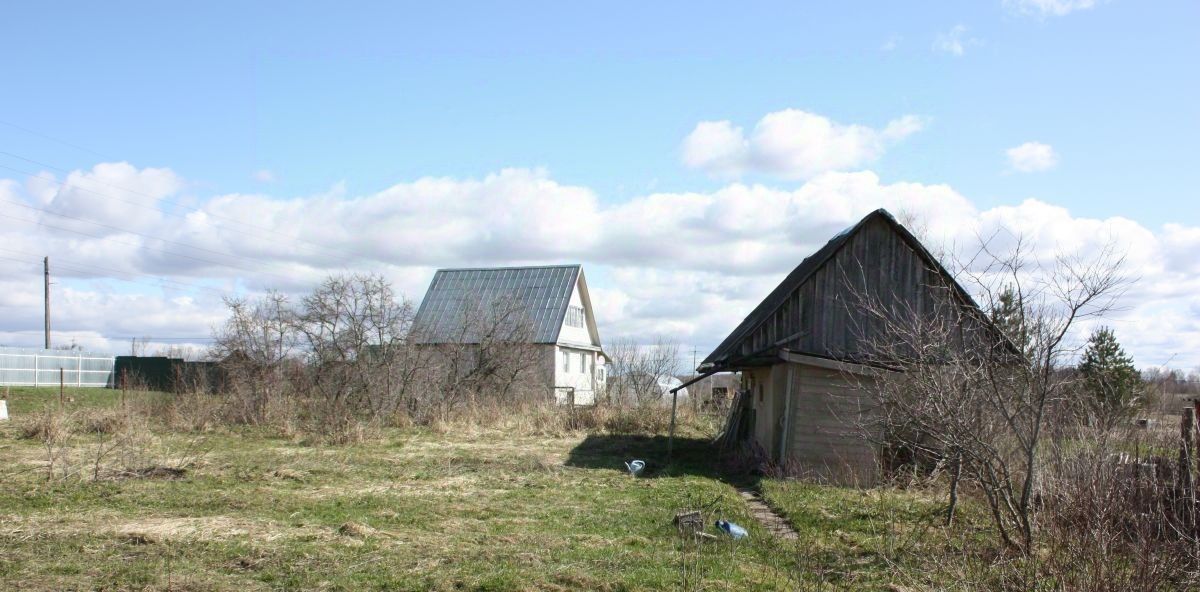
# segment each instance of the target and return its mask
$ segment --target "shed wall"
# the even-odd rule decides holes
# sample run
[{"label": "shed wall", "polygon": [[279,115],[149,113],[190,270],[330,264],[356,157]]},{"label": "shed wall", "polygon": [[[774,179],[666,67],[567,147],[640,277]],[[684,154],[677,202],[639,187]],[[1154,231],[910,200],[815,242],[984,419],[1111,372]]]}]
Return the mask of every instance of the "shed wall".
[{"label": "shed wall", "polygon": [[[845,485],[873,486],[881,476],[877,446],[869,440],[867,431],[872,409],[872,399],[859,388],[861,377],[852,377],[837,371],[799,364],[792,364],[796,367],[795,388],[789,431],[788,451],[789,461],[794,462],[808,476]],[[788,364],[779,364],[780,369]]]}]

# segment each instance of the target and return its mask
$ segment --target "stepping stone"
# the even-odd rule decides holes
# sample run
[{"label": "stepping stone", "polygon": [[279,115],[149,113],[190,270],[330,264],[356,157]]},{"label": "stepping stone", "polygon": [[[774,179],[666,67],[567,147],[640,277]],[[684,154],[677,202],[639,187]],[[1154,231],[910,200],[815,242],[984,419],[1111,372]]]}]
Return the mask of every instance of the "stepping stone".
[{"label": "stepping stone", "polygon": [[760,493],[754,490],[746,488],[738,488],[738,493],[747,505],[750,515],[762,525],[773,536],[787,540],[795,540],[799,538],[798,533],[787,520],[782,517],[763,500]]}]

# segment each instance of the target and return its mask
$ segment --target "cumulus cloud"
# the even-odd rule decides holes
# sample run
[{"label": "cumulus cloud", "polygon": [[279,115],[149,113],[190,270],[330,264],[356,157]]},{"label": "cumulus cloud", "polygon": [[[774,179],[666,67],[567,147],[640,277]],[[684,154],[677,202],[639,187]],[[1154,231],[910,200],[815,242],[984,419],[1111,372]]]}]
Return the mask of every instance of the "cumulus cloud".
[{"label": "cumulus cloud", "polygon": [[1093,8],[1096,4],[1096,0],[1004,0],[1004,4],[1010,11],[1020,14],[1042,17],[1053,16],[1063,16],[1079,10],[1085,10]]},{"label": "cumulus cloud", "polygon": [[795,109],[788,109],[767,114],[759,120],[748,137],[743,129],[729,121],[701,121],[683,141],[681,149],[683,163],[688,167],[703,170],[713,175],[735,177],[745,173],[765,173],[791,179],[806,179],[821,173],[859,168],[879,158],[889,146],[922,129],[926,123],[924,119],[911,114],[891,121],[881,130],[858,124],[842,125],[818,114]]},{"label": "cumulus cloud", "polygon": [[[587,267],[602,336],[647,340],[661,333],[704,347],[714,346],[800,261],[871,210],[884,207],[914,224],[931,247],[952,257],[966,253],[983,236],[1000,242],[1022,235],[1032,262],[1049,265],[1061,253],[1091,253],[1112,242],[1127,253],[1129,269],[1141,278],[1118,315],[1109,320],[1139,364],[1200,365],[1200,271],[1192,255],[1200,245],[1200,228],[1176,224],[1153,230],[1127,218],[1088,219],[1047,201],[1031,200],[983,210],[949,185],[885,181],[873,172],[822,172],[791,188],[734,182],[707,192],[651,192],[622,201],[601,201],[590,188],[562,183],[542,169],[507,169],[478,178],[425,177],[361,195],[347,195],[342,186],[314,195],[290,197],[233,193],[201,198],[195,210],[172,215],[150,208],[147,217],[129,216],[119,224],[126,233],[91,237],[29,223],[0,226],[0,341],[30,346],[40,341],[40,255],[50,253],[55,274],[56,336],[120,352],[128,345],[114,336],[202,336],[222,318],[221,296],[273,287],[299,294],[326,274],[350,270],[382,272],[412,299],[419,300],[435,267],[580,262]],[[0,181],[0,194],[32,204],[59,198],[19,180]],[[134,168],[122,182],[169,179],[156,194],[178,189],[184,183],[168,171]],[[170,237],[179,244],[164,244],[146,235]],[[139,279],[147,284],[124,284],[116,279]],[[153,182],[140,187],[156,196]]]},{"label": "cumulus cloud", "polygon": [[28,184],[33,197],[32,202],[50,212],[65,215],[55,218],[47,216],[46,221],[78,228],[89,228],[94,232],[110,234],[115,231],[94,225],[89,226],[66,217],[82,218],[110,225],[132,225],[138,228],[153,225],[161,221],[161,213],[153,209],[160,205],[163,199],[174,195],[182,189],[184,183],[172,170],[161,168],[138,169],[126,162],[96,164],[90,171],[73,171],[60,180],[48,173],[42,173],[29,179]]},{"label": "cumulus cloud", "polygon": [[1052,146],[1035,141],[1031,141],[1009,149],[1005,152],[1011,169],[1023,173],[1047,171],[1055,167],[1058,163],[1058,156]]}]

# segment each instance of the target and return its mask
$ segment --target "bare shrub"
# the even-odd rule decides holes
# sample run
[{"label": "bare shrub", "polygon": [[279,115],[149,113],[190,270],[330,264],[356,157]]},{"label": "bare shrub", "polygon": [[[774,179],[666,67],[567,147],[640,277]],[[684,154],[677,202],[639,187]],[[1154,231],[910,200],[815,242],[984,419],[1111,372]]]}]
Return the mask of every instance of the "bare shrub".
[{"label": "bare shrub", "polygon": [[[1066,406],[1073,391],[1074,373],[1064,371],[1079,349],[1072,332],[1082,321],[1106,314],[1126,284],[1120,273],[1122,259],[1109,249],[1089,258],[1059,256],[1052,267],[1030,268],[1018,240],[1012,253],[1000,256],[984,244],[973,259],[963,264],[960,276],[969,281],[991,315],[989,320],[953,285],[933,286],[945,296],[935,301],[915,304],[864,292],[854,305],[864,313],[860,323],[871,361],[888,369],[860,381],[859,385],[879,403],[867,432],[882,439],[894,460],[955,467],[950,499],[956,499],[959,475],[980,489],[990,511],[997,536],[1005,544],[1027,554],[1033,552],[1036,506],[1040,495],[1047,439],[1061,440],[1069,435]],[[851,271],[846,281],[858,282]]]},{"label": "bare shrub", "polygon": [[119,433],[129,428],[130,416],[119,409],[96,409],[77,412],[77,420],[83,433],[104,435]]},{"label": "bare shrub", "polygon": [[[533,342],[534,325],[520,302],[509,297],[487,297],[477,295],[464,298],[455,319],[444,327],[422,327],[423,334],[416,336],[428,353],[428,380],[426,385],[438,400],[424,402],[429,412],[445,414],[460,406],[472,408],[481,403],[523,404],[550,400],[552,394],[540,386],[546,383],[541,362],[542,351]],[[414,415],[420,422],[422,412]]]},{"label": "bare shrub", "polygon": [[603,431],[619,434],[659,434],[666,433],[670,425],[670,409],[659,406],[647,407],[611,406],[602,424]]},{"label": "bare shrub", "polygon": [[187,439],[181,447],[164,441],[153,433],[150,418],[155,416],[146,412],[150,407],[131,406],[112,409],[86,409],[75,411],[49,409],[29,420],[22,428],[21,436],[40,440],[43,446],[47,479],[55,481],[72,480],[96,480],[142,474],[157,468],[181,472],[200,460],[207,452],[202,438]]},{"label": "bare shrub", "polygon": [[[1148,453],[1175,443],[1169,440],[1137,441],[1132,433],[1113,434],[1107,430],[1083,434],[1047,462],[1041,505],[1039,510],[1045,554],[1039,571],[1064,583],[1065,588],[1097,591],[1182,589],[1200,582],[1200,567],[1194,516],[1182,511],[1175,494],[1174,461]],[[1111,450],[1128,446],[1132,453],[1115,453]]]},{"label": "bare shrub", "polygon": [[47,480],[62,479],[74,475],[77,469],[73,453],[76,442],[77,430],[66,413],[60,410],[47,409],[33,419],[22,431],[22,435],[41,441],[45,454]]},{"label": "bare shrub", "polygon": [[642,346],[629,339],[615,341],[606,349],[610,360],[610,371],[607,383],[606,401],[611,404],[633,404],[642,406],[662,403],[665,395],[661,386],[667,378],[675,376],[679,370],[679,344],[659,336],[652,345]]},{"label": "bare shrub", "polygon": [[299,341],[288,297],[278,292],[270,292],[261,298],[254,300],[227,298],[225,303],[230,315],[224,324],[214,331],[214,342],[210,354],[221,362],[221,367],[227,378],[226,393],[230,403],[227,412],[229,418],[239,423],[260,424],[268,422],[273,400],[282,396],[286,385],[285,375],[289,369]]}]

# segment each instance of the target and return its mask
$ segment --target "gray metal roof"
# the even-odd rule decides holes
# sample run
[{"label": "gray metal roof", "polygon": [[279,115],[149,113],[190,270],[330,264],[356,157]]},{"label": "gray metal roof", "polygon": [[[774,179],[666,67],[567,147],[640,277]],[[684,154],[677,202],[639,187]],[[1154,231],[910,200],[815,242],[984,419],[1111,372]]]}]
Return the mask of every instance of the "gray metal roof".
[{"label": "gray metal roof", "polygon": [[534,343],[556,343],[580,270],[580,265],[556,266],[452,269],[442,269],[437,271],[418,310],[413,327],[419,341],[425,343],[476,342],[478,338],[463,329],[465,318],[472,307],[485,307],[506,298],[523,311],[531,325]]}]

